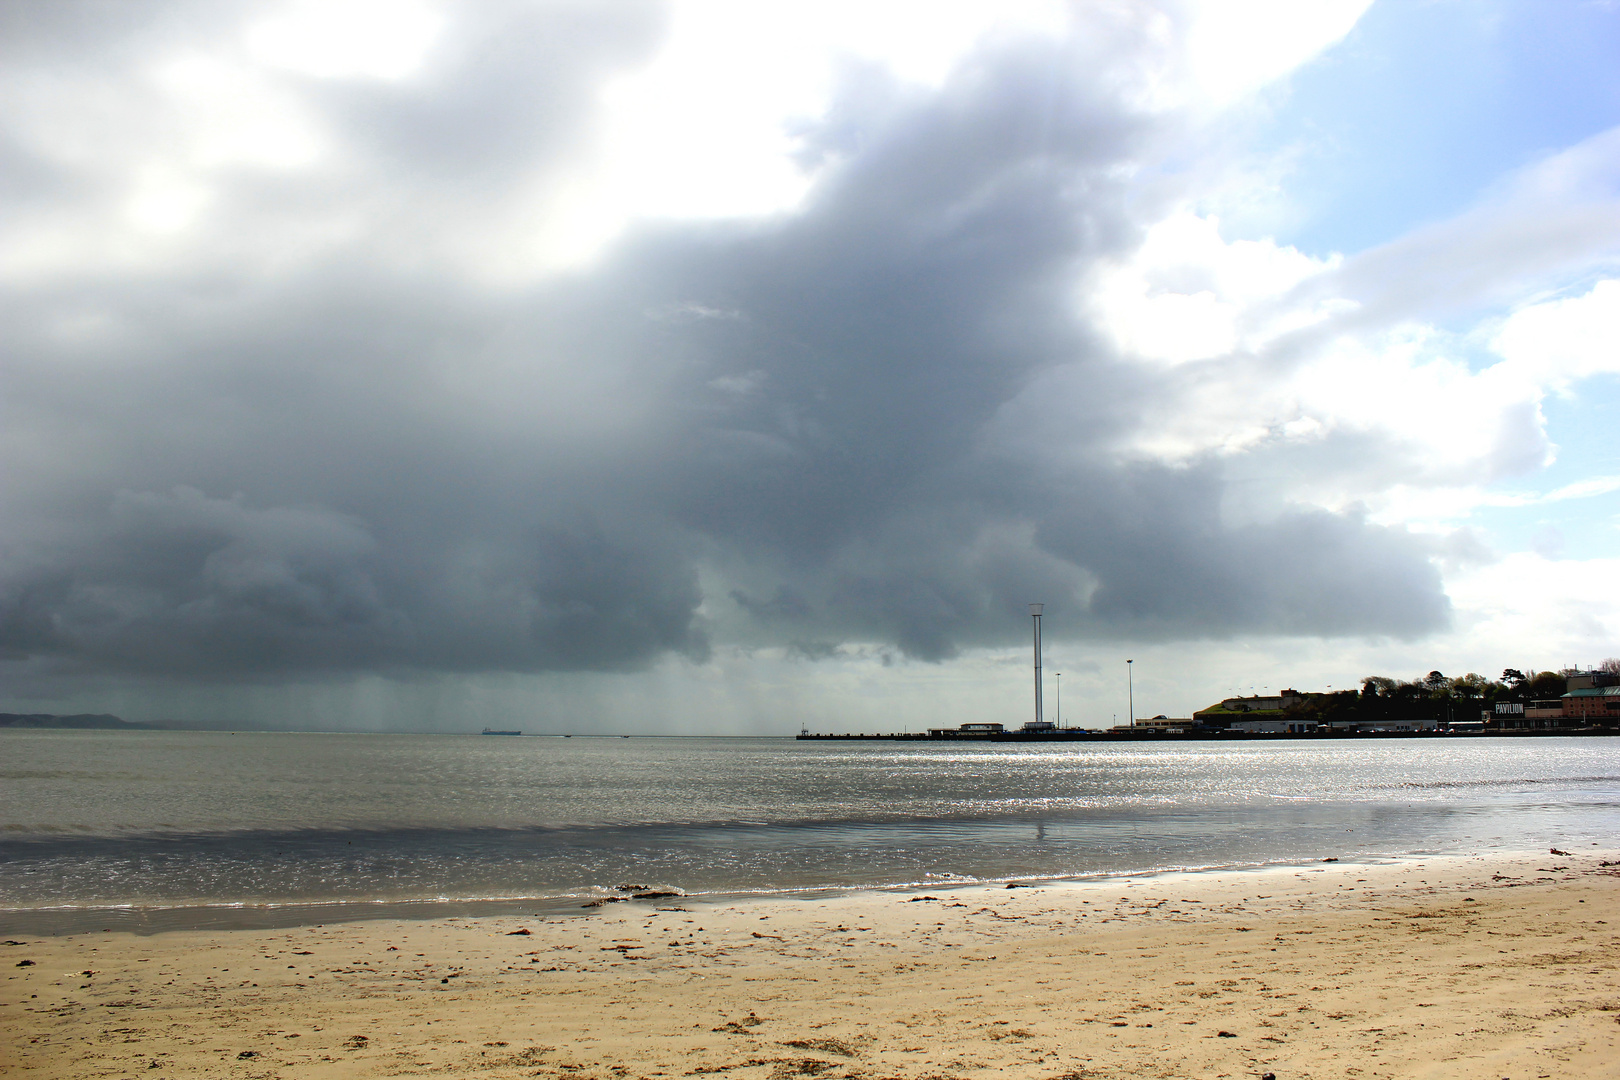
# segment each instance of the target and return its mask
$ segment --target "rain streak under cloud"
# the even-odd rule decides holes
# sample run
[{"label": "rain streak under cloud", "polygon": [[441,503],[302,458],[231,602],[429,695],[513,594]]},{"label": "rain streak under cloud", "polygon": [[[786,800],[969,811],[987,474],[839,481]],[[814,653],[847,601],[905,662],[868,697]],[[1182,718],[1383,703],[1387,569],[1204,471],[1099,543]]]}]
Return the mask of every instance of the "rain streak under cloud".
[{"label": "rain streak under cloud", "polygon": [[[797,682],[797,709],[840,709],[855,671],[875,664],[983,675],[1024,639],[1023,604],[1042,598],[1059,650],[1285,641],[1312,671],[1335,649],[1401,641],[1413,656],[1490,621],[1468,590],[1522,555],[1475,515],[1534,502],[1559,449],[1544,404],[1556,395],[1615,395],[1620,132],[1608,128],[1519,164],[1452,212],[1357,253],[1310,252],[1279,241],[1278,159],[1256,150],[1267,110],[1287,109],[1290,77],[1355,45],[1364,3],[1325,4],[1282,20],[1251,4],[1249,35],[1199,4],[1032,6],[1007,19],[966,4],[909,44],[920,11],[895,6],[872,26],[839,7],[769,16],[728,5],[62,4],[8,8],[0,82],[5,471],[0,486],[0,670],[15,702],[123,703],[133,719],[186,710],[189,693],[227,710],[277,690],[389,682],[442,702],[446,688],[506,676],[501,709],[565,683],[611,712],[615,693],[677,696],[725,672],[718,727],[765,729],[741,672]],[[1613,603],[1588,610],[1579,644],[1615,652]],[[1599,467],[1581,498],[1615,504]],[[418,724],[467,726],[419,704]]]}]

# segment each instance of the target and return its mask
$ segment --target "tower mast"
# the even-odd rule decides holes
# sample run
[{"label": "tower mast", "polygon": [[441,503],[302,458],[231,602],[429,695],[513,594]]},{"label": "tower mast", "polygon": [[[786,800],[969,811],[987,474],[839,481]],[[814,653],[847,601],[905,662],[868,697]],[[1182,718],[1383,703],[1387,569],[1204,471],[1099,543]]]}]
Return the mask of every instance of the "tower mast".
[{"label": "tower mast", "polygon": [[1029,610],[1033,620],[1034,688],[1035,721],[1038,726],[1043,720],[1042,681],[1042,656],[1041,621],[1044,605],[1040,603],[1029,603]]}]

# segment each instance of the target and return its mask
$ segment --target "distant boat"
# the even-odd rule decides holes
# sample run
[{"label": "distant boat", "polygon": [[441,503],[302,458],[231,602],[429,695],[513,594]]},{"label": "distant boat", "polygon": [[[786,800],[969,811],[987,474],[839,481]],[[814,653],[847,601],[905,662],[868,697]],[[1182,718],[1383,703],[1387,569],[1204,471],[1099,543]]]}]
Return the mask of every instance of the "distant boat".
[{"label": "distant boat", "polygon": [[488,736],[521,736],[523,733],[519,730],[497,730],[485,727],[480,734]]}]

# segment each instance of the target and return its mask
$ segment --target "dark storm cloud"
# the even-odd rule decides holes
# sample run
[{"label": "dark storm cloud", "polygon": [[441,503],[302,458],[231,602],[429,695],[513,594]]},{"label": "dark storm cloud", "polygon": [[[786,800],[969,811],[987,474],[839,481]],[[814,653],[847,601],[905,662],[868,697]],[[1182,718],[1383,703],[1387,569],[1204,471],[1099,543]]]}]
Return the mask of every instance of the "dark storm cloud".
[{"label": "dark storm cloud", "polygon": [[800,211],[759,221],[641,227],[592,269],[520,289],[480,286],[432,251],[398,262],[397,235],[476,238],[491,199],[558,167],[591,121],[594,81],[652,48],[662,16],[591,7],[498,9],[454,30],[446,53],[406,87],[298,85],[296,92],[338,132],[361,179],[245,177],[221,196],[242,218],[224,248],[261,225],[364,207],[356,239],[311,256],[165,269],[44,275],[7,290],[5,525],[0,525],[0,652],[17,670],[125,672],[226,679],[350,672],[620,670],[675,653],[702,660],[713,641],[780,644],[805,660],[837,656],[841,642],[880,642],[927,660],[1023,634],[1022,603],[1045,598],[1064,633],[1169,638],[1253,633],[1413,635],[1444,624],[1447,604],[1422,543],[1356,516],[1296,511],[1253,527],[1222,520],[1223,465],[1121,464],[1111,449],[1163,383],[1110,355],[1074,313],[1077,282],[1099,260],[1131,250],[1144,214],[1129,169],[1166,122],[1132,106],[1131,42],[1003,43],[970,59],[939,93],[923,95],[857,70],[825,124],[805,128],[805,160],[827,163]]}]

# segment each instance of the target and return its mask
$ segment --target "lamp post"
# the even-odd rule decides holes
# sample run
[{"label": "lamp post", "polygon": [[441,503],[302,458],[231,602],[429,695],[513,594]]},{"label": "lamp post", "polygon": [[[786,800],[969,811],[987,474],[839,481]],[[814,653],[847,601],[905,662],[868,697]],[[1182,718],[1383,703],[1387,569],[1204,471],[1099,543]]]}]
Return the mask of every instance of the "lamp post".
[{"label": "lamp post", "polygon": [[1042,650],[1041,635],[1041,621],[1044,604],[1039,603],[1029,603],[1029,611],[1033,621],[1034,687],[1035,723],[1041,723],[1043,715],[1041,657]]},{"label": "lamp post", "polygon": [[1055,703],[1056,707],[1056,725],[1061,730],[1061,673],[1055,673],[1056,685]]},{"label": "lamp post", "polygon": [[1133,666],[1133,660],[1127,659],[1129,714],[1129,724],[1134,729],[1134,707]]}]

